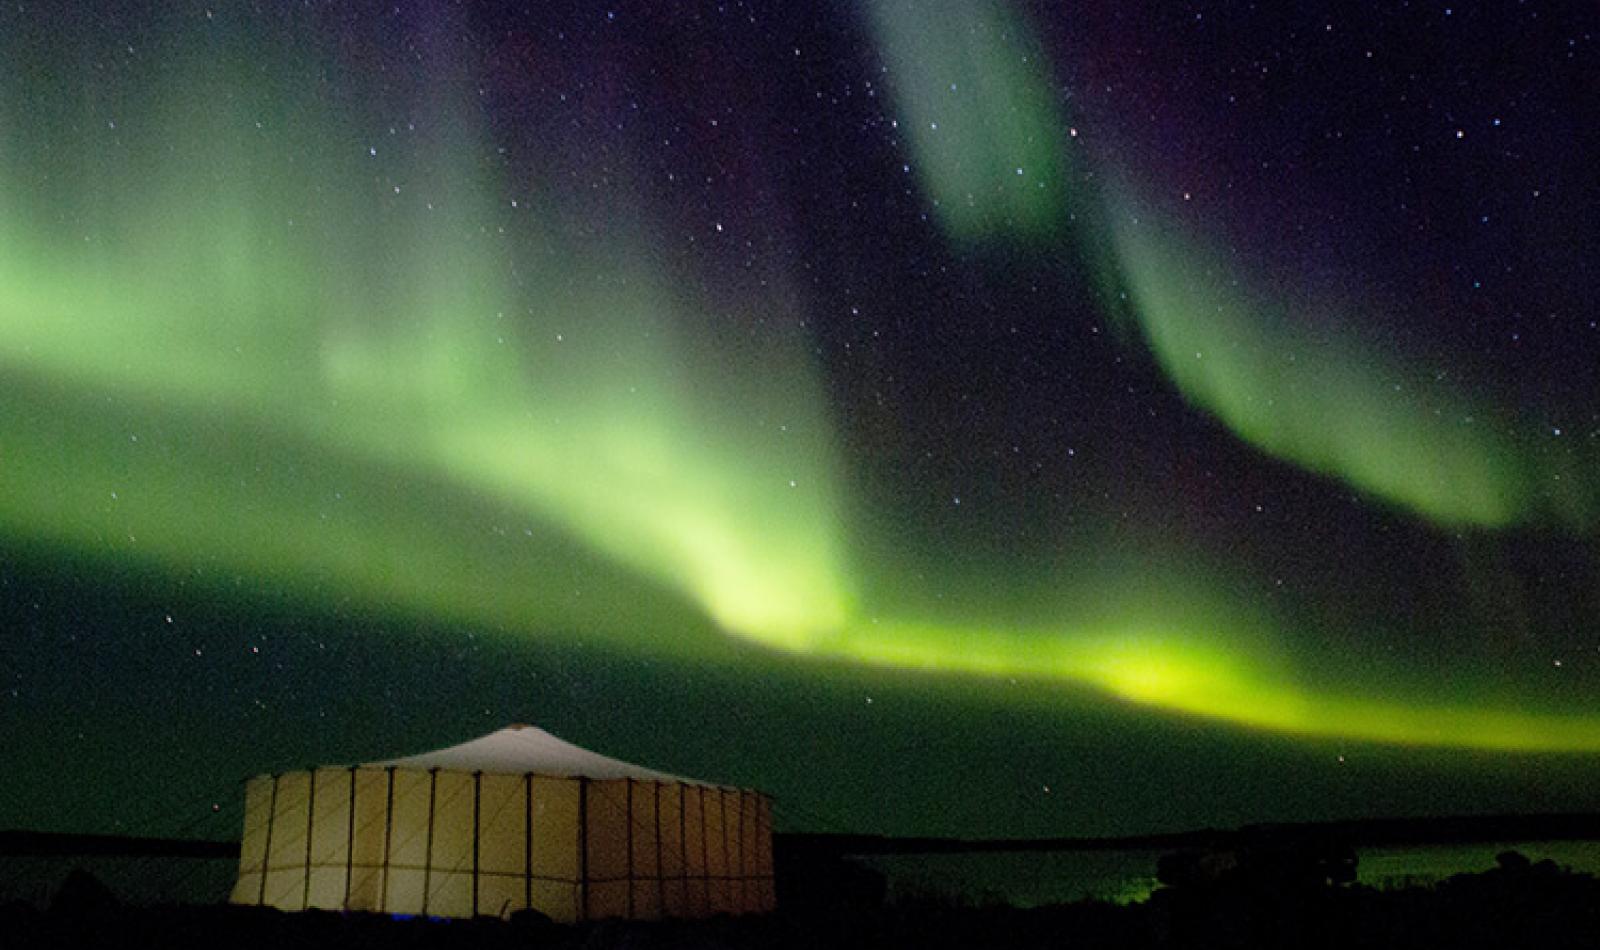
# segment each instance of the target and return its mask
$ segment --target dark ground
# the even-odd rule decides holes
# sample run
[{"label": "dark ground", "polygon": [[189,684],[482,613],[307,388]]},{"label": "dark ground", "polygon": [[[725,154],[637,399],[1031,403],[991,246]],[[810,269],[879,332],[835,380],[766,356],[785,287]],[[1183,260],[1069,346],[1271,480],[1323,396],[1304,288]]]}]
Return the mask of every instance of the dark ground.
[{"label": "dark ground", "polygon": [[1090,901],[1029,910],[928,901],[877,904],[869,889],[844,887],[827,902],[817,900],[765,916],[689,922],[605,922],[565,927],[536,916],[468,921],[399,920],[366,914],[294,913],[226,906],[123,907],[86,874],[68,879],[46,912],[20,904],[0,908],[0,945],[8,948],[65,947],[338,948],[598,948],[753,948],[1212,947],[1505,947],[1600,947],[1600,879],[1508,853],[1495,870],[1451,878],[1433,886],[1380,891],[1363,886],[1305,882],[1283,874],[1195,881],[1162,888],[1147,903],[1122,906]]}]

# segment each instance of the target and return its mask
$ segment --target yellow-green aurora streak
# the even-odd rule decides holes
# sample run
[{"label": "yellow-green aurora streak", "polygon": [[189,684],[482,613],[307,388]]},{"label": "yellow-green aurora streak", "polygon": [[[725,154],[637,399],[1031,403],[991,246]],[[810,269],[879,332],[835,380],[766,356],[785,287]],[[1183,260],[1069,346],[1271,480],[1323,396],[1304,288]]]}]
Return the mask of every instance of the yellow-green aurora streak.
[{"label": "yellow-green aurora streak", "polygon": [[[1411,744],[1526,750],[1600,750],[1600,718],[1411,703],[1326,691],[1239,635],[1242,611],[1192,610],[1179,598],[1143,603],[1132,620],[1074,621],[1072,606],[1026,630],[881,617],[853,584],[840,473],[821,384],[802,338],[774,329],[740,349],[703,330],[702,302],[651,256],[647,221],[614,223],[606,254],[579,253],[535,212],[499,200],[509,186],[475,160],[487,137],[464,99],[422,116],[433,144],[394,187],[361,164],[370,154],[334,148],[350,119],[323,101],[277,102],[249,84],[206,73],[153,97],[158,107],[125,111],[118,155],[101,156],[70,123],[35,131],[52,146],[0,153],[0,522],[9,534],[152,563],[175,573],[210,565],[300,584],[308,591],[535,633],[600,625],[617,588],[588,593],[601,606],[581,611],[557,601],[562,566],[463,539],[454,499],[479,496],[523,517],[533,546],[573,546],[689,600],[722,631],[771,648],[861,663],[962,674],[1031,676],[1087,685],[1137,704],[1283,732]],[[971,74],[1000,84],[962,108],[997,128],[950,126],[959,143],[914,136],[952,235],[972,237],[1050,227],[1060,206],[1060,129],[1021,77],[1005,22],[988,17],[964,34]],[[1509,518],[1494,467],[1451,442],[1444,462],[1467,474],[1458,509],[1347,470],[1359,452],[1337,454],[1322,466],[1440,516],[1493,525]],[[1173,293],[1151,270],[1160,249],[1124,233],[1124,259],[1159,354],[1210,344],[1170,329]],[[340,507],[340,481],[382,480],[423,496],[407,498]],[[906,46],[897,8],[883,8],[890,59],[907,67],[957,54]],[[1215,412],[1237,422],[1214,377],[1173,374]],[[34,206],[47,171],[59,193],[90,195],[71,215]],[[304,472],[333,516],[294,493],[299,459],[319,460],[336,474]],[[800,303],[778,286],[752,304],[783,325]],[[915,72],[901,95],[913,125],[923,123],[926,92]],[[265,144],[249,133],[260,114],[288,125]],[[1099,593],[1108,601],[1146,587],[1131,577]],[[8,119],[26,112],[16,99],[3,103]]]}]

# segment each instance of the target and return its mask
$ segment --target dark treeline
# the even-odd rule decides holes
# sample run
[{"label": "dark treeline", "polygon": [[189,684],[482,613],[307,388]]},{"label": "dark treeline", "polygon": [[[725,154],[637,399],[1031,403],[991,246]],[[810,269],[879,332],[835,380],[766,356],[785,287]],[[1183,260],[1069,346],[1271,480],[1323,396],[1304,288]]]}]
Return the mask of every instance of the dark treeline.
[{"label": "dark treeline", "polygon": [[48,910],[17,903],[0,908],[0,933],[7,948],[96,946],[142,948],[182,946],[351,950],[405,948],[523,948],[670,950],[757,948],[1015,948],[1072,946],[1088,948],[1431,947],[1593,947],[1600,932],[1600,880],[1507,851],[1491,871],[1456,876],[1431,886],[1385,890],[1289,875],[1234,873],[1186,879],[1162,888],[1143,904],[1074,903],[1026,910],[931,900],[884,902],[869,889],[841,889],[830,902],[793,903],[776,914],[702,921],[633,922],[611,921],[566,927],[525,911],[507,921],[398,919],[371,914],[296,913],[227,905],[126,908],[88,874],[76,873],[59,888]]},{"label": "dark treeline", "polygon": [[[1533,815],[1526,814],[1370,819],[1248,826],[1235,830],[1208,829],[1132,836],[974,839],[942,837],[904,837],[842,833],[779,833],[774,836],[774,848],[796,854],[861,855],[1007,852],[1155,850],[1226,847],[1236,839],[1265,833],[1336,838],[1357,846],[1435,845],[1492,842],[1600,839],[1600,813],[1569,813]],[[239,856],[239,842],[0,830],[0,855],[77,855],[226,858]]]},{"label": "dark treeline", "polygon": [[938,837],[895,837],[865,834],[776,834],[775,848],[794,852],[838,855],[1157,850],[1228,847],[1237,841],[1265,835],[1338,839],[1357,847],[1600,839],[1600,813],[1567,813],[1534,815],[1524,814],[1369,819],[1317,822],[1250,825],[1234,830],[1212,829],[1121,837],[1066,837],[1019,839],[973,839]]}]

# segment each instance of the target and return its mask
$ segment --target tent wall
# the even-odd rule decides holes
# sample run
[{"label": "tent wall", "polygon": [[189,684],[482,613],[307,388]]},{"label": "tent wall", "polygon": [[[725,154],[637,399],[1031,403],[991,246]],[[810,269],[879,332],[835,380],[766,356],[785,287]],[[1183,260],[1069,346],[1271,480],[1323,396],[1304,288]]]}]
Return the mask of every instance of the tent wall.
[{"label": "tent wall", "polygon": [[662,781],[596,779],[395,768],[320,768],[254,778],[247,783],[240,872],[231,901],[290,909],[323,908],[456,917],[504,915],[530,907],[565,922],[612,917],[643,919],[768,911],[774,907],[770,800],[756,792]]}]

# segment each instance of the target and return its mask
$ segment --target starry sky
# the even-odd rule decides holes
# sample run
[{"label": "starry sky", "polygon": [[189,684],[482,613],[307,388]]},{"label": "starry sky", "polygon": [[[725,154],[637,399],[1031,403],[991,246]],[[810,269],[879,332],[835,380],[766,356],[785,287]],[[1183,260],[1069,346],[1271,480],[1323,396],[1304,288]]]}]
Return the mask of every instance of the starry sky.
[{"label": "starry sky", "polygon": [[621,759],[773,793],[783,829],[996,836],[1125,834],[1269,820],[1600,808],[1600,272],[1592,262],[1600,225],[1600,14],[1592,4],[1295,4],[862,0],[856,3],[21,2],[0,8],[0,727],[0,827],[228,837],[237,833],[242,777],[261,771],[395,757],[526,721]]}]

